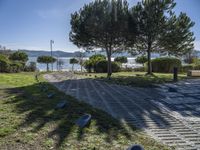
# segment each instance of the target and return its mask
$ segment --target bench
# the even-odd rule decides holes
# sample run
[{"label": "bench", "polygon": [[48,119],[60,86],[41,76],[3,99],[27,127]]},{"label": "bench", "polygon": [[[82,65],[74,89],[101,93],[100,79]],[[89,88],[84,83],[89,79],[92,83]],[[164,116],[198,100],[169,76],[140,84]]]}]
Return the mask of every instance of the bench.
[{"label": "bench", "polygon": [[189,70],[187,74],[188,76],[195,77],[200,77],[200,70]]}]

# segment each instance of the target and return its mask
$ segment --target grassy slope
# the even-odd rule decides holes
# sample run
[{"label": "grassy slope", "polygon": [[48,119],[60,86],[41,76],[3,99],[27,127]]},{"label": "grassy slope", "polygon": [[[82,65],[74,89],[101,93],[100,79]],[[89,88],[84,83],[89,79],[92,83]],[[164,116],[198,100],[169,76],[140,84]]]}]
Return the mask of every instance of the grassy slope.
[{"label": "grassy slope", "polygon": [[[47,92],[43,92],[39,84],[35,80],[33,73],[21,73],[19,74],[0,74],[0,149],[11,149],[9,150],[18,149],[22,150],[25,149],[56,149],[79,150],[89,150],[94,148],[102,150],[125,150],[130,144],[134,144],[136,143],[144,145],[145,149],[150,150],[162,150],[167,149],[145,135],[141,132],[126,124],[122,124],[107,114],[88,105],[77,101],[72,97],[66,95],[58,91],[52,86],[44,82],[44,84],[49,87]],[[84,113],[88,113],[92,114],[93,118],[89,126],[82,130],[73,124],[77,118]],[[54,107],[59,101],[65,99],[70,103],[64,110],[55,110]],[[47,99],[47,93],[54,91],[57,94],[51,99]]]},{"label": "grassy slope", "polygon": [[[161,73],[154,73],[154,76],[147,76],[146,77],[145,72],[120,72],[116,73],[113,73],[111,79],[112,80],[107,80],[106,76],[108,75],[105,73],[89,73],[81,75],[79,75],[80,77],[87,78],[95,78],[103,80],[109,82],[117,84],[127,85],[143,87],[147,87],[154,86],[154,84],[158,84],[168,82],[172,82],[173,76],[173,74]],[[188,77],[184,74],[179,74],[179,80],[187,78]]]}]

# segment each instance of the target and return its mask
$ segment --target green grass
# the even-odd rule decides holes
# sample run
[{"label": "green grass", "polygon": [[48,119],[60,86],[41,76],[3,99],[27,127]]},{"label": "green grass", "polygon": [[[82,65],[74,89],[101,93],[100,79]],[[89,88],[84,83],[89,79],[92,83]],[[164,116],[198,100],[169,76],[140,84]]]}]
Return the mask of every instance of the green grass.
[{"label": "green grass", "polygon": [[[154,73],[154,75],[152,76],[145,76],[146,72],[119,72],[117,73],[113,73],[110,80],[106,79],[107,75],[106,73],[92,73],[78,74],[79,77],[86,78],[94,78],[103,80],[108,82],[117,84],[134,86],[143,87],[151,87],[157,85],[155,84],[160,84],[168,82],[173,82],[173,74],[167,73]],[[179,74],[178,79],[179,77],[179,80],[185,79],[187,78],[186,74]]]},{"label": "green grass", "polygon": [[[102,111],[95,109],[89,105],[79,102],[75,99],[60,92],[52,86],[44,81],[44,80],[40,75],[40,79],[48,89],[46,92],[42,91],[41,85],[35,81],[34,73],[20,73],[16,74],[0,74],[0,149],[20,150],[25,149],[51,149],[84,150],[91,150],[95,148],[97,150],[123,150],[132,144],[142,144],[148,150],[165,150],[167,148],[151,139],[142,132],[127,124],[118,121],[106,113]],[[74,123],[77,118],[84,113],[88,113],[92,114],[92,120],[89,126],[83,129],[79,129]],[[59,101],[64,99],[67,100],[69,104],[64,110],[54,110],[55,106]],[[47,93],[51,92],[57,93],[52,99],[47,99]]]}]

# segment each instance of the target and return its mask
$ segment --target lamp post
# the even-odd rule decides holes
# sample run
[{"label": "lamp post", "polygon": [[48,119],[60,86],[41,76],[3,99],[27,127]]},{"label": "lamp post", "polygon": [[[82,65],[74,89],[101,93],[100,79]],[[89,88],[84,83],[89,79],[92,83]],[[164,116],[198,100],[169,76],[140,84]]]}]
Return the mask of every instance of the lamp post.
[{"label": "lamp post", "polygon": [[[54,44],[54,41],[52,40],[50,40],[50,45],[51,53],[51,57],[53,57],[52,44]],[[53,63],[51,64],[52,70],[53,72]]]}]

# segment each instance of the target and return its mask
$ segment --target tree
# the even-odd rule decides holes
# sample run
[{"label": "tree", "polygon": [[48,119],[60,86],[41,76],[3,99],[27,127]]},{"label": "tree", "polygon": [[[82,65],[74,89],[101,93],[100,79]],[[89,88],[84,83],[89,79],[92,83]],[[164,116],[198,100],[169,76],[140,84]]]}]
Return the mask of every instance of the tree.
[{"label": "tree", "polygon": [[82,68],[84,64],[84,59],[83,59],[85,56],[86,55],[82,52],[78,52],[76,55],[78,62],[81,67],[81,71],[82,73]]},{"label": "tree", "polygon": [[28,60],[28,56],[25,52],[17,51],[13,53],[9,56],[10,61],[11,60],[24,62],[27,62]]},{"label": "tree", "polygon": [[114,60],[115,62],[126,63],[128,62],[127,57],[123,56],[119,56],[121,57],[116,57]]},{"label": "tree", "polygon": [[75,58],[71,58],[70,60],[70,64],[72,64],[72,71],[74,71],[74,64],[77,64],[78,62],[79,61]]},{"label": "tree", "polygon": [[136,63],[143,64],[144,67],[144,62],[145,64],[148,60],[147,56],[143,55],[141,56],[139,56],[135,59]]},{"label": "tree", "polygon": [[130,12],[131,16],[135,19],[138,26],[138,35],[134,43],[134,47],[143,54],[147,52],[148,64],[148,70],[147,74],[152,74],[151,59],[151,52],[166,53],[170,54],[175,56],[184,54],[193,49],[193,43],[194,39],[193,34],[190,29],[194,24],[186,14],[182,13],[177,17],[173,10],[176,4],[173,0],[143,0],[142,2],[138,2],[137,5],[132,8]]},{"label": "tree", "polygon": [[61,66],[64,65],[64,61],[61,59],[57,59],[57,70],[61,71],[59,70],[61,70]]},{"label": "tree", "polygon": [[88,59],[90,60],[86,60],[84,63],[84,66],[88,72],[91,72],[93,68],[94,73],[95,71],[96,73],[96,67],[97,63],[101,61],[106,60],[106,57],[105,56],[100,54],[95,54],[97,55],[93,55]]},{"label": "tree", "polygon": [[[71,24],[70,41],[72,42],[80,48],[92,50],[99,48],[107,50],[106,51],[108,63],[107,75],[109,79],[112,73],[111,64],[111,55],[115,52],[120,50],[124,50],[126,46],[127,38],[129,31],[129,25],[128,4],[126,0],[95,0],[95,1],[85,5],[83,8],[71,15]],[[134,26],[131,27],[133,32]],[[131,34],[132,36],[135,34]]]},{"label": "tree", "polygon": [[37,59],[38,64],[39,63],[43,63],[47,65],[47,71],[49,71],[49,63],[53,63],[57,60],[53,57],[49,56],[39,56]]}]

